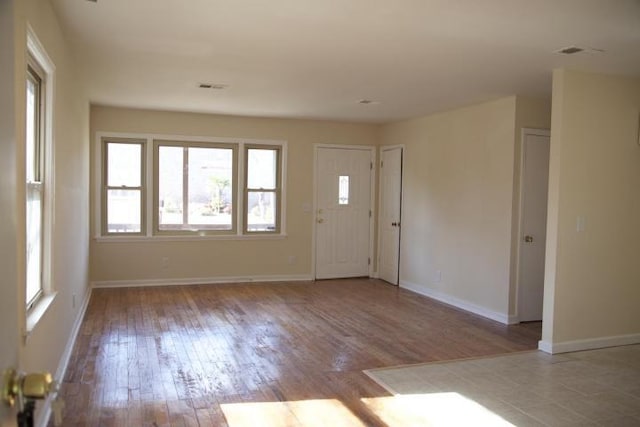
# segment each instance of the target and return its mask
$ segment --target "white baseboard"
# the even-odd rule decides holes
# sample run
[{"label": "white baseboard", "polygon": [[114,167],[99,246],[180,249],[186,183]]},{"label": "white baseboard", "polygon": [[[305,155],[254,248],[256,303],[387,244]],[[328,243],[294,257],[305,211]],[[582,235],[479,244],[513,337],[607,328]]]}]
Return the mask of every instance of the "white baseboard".
[{"label": "white baseboard", "polygon": [[[83,320],[87,310],[91,295],[91,288],[89,287],[86,293],[71,330],[69,337],[55,373],[54,378],[60,385],[63,382],[73,349]],[[46,427],[48,425],[52,410],[51,409],[51,404],[54,396],[49,395],[43,402],[41,415],[35,425],[42,427]]]},{"label": "white baseboard", "polygon": [[170,279],[153,279],[131,280],[103,281],[95,281],[91,282],[92,288],[107,288],[130,287],[167,286],[210,284],[233,283],[268,282],[274,282],[281,281],[285,282],[300,281],[313,281],[312,275],[265,275],[263,276],[227,276],[196,278]]},{"label": "white baseboard", "polygon": [[640,334],[630,334],[626,335],[612,336],[561,342],[555,343],[547,341],[539,341],[538,348],[542,351],[553,354],[589,350],[601,348],[635,344],[640,344]]},{"label": "white baseboard", "polygon": [[510,325],[519,324],[520,322],[519,317],[516,315],[508,315],[507,320],[508,318],[508,324]]},{"label": "white baseboard", "polygon": [[435,291],[424,286],[403,280],[400,280],[400,287],[428,297],[464,310],[490,319],[505,324],[511,324],[512,320],[517,320],[516,316],[511,316],[488,309],[463,300],[441,292]]}]

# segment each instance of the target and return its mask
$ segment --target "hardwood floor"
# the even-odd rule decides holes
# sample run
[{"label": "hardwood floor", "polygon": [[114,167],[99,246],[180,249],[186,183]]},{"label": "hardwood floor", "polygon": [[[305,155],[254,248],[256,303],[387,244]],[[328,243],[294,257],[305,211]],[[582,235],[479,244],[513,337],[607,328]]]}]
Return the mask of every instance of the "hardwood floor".
[{"label": "hardwood floor", "polygon": [[[361,398],[388,395],[361,372],[365,369],[422,362],[463,358],[534,349],[540,336],[540,323],[507,326],[461,311],[378,280],[350,279],[300,283],[236,284],[94,290],[60,391],[66,403],[64,426],[86,425],[113,426],[226,426],[225,409],[231,414],[239,408],[252,409],[252,405],[227,405],[252,402],[312,402],[307,408],[325,408],[316,400],[327,399],[337,407],[346,408],[360,425],[375,426],[384,424],[362,404]],[[286,411],[304,411],[288,403]],[[294,417],[286,425],[297,425],[301,417]],[[317,417],[327,416],[330,411],[318,410]],[[267,406],[272,412],[284,407]],[[270,425],[264,417],[259,425]]]}]

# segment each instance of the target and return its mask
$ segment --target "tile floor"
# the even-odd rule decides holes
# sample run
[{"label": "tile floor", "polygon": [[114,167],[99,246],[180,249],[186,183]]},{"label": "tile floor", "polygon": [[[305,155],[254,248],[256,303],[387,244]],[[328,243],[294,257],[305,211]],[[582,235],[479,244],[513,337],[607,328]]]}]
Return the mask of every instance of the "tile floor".
[{"label": "tile floor", "polygon": [[[454,396],[483,407],[509,424],[520,426],[640,426],[640,344],[556,355],[535,351],[486,358],[437,363],[364,371],[373,379],[393,394],[399,397],[410,395],[415,399],[423,398],[422,404],[416,404],[420,409],[423,422],[431,422],[428,414],[437,408],[429,407],[432,396]],[[441,399],[437,404],[442,409]]]}]

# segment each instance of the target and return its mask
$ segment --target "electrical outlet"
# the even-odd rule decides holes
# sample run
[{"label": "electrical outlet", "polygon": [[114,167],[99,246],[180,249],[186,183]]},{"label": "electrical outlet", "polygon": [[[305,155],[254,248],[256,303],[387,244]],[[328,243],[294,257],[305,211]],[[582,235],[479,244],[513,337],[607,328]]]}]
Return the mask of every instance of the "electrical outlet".
[{"label": "electrical outlet", "polygon": [[442,272],[441,270],[437,270],[435,276],[435,282],[438,283],[442,282]]},{"label": "electrical outlet", "polygon": [[297,263],[297,256],[293,255],[290,255],[288,258],[288,263],[289,265],[293,265]]},{"label": "electrical outlet", "polygon": [[165,269],[169,267],[169,257],[163,257],[161,261],[162,267],[163,268]]},{"label": "electrical outlet", "polygon": [[77,303],[76,299],[76,294],[72,294],[72,308],[76,308],[76,303]]}]

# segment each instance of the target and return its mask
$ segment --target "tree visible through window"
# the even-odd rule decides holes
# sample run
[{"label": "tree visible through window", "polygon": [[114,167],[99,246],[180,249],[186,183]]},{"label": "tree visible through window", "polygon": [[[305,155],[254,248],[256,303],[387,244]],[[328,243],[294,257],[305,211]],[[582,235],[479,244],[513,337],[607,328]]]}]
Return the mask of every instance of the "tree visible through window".
[{"label": "tree visible through window", "polygon": [[225,231],[235,231],[233,198],[234,192],[235,146],[208,146],[199,144],[156,142],[157,164],[157,197],[156,202],[158,231],[204,231],[208,230]]},{"label": "tree visible through window", "polygon": [[285,143],[231,142],[216,138],[209,141],[199,138],[180,140],[159,137],[116,134],[112,136],[101,134],[102,169],[101,230],[102,236],[198,236],[266,234],[282,233],[282,187]]}]

